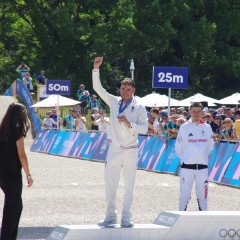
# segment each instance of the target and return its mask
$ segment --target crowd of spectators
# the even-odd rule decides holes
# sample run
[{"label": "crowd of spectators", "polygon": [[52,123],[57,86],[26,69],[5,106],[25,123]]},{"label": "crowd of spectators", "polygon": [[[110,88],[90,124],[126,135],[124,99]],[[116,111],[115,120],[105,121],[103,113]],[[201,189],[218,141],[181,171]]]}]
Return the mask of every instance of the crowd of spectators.
[{"label": "crowd of spectators", "polygon": [[[213,133],[213,138],[216,140],[240,140],[240,109],[234,109],[224,106],[219,107],[221,108],[213,109],[206,107],[202,110],[205,112],[201,122],[205,122],[211,126]],[[169,117],[167,111],[161,108],[158,109],[156,108],[151,109],[147,112],[148,120],[148,130],[147,134],[154,136],[160,136],[168,138],[176,138],[179,129],[189,118],[189,113],[187,108],[181,107],[176,108],[171,108]]]},{"label": "crowd of spectators", "polygon": [[[204,108],[204,115],[201,121],[205,122],[211,126],[213,134],[213,138],[217,141],[224,140],[240,140],[240,109],[233,109],[222,106],[222,107],[215,109]],[[189,116],[188,109],[183,107],[176,108],[171,108],[169,117],[166,109],[159,109],[155,108],[151,109],[147,112],[148,122],[148,128],[147,135],[158,136],[165,138],[176,138],[180,127],[187,121],[189,120]],[[69,114],[64,119],[59,121],[59,126],[67,130],[78,131],[86,131],[90,130],[104,132],[108,132],[109,122],[109,117],[107,117],[105,111],[99,110],[97,106],[91,110],[91,114],[89,126],[87,128],[87,120],[85,115],[81,113],[81,107],[77,105],[77,107],[69,109]],[[52,112],[47,112],[46,118],[42,121],[45,128],[57,128],[57,119],[56,110],[52,108]]]}]

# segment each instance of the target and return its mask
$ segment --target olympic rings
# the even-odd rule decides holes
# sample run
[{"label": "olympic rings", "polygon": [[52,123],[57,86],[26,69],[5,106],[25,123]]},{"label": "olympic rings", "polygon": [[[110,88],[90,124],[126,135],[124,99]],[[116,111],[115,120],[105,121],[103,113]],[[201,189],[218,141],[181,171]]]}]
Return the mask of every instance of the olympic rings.
[{"label": "olympic rings", "polygon": [[228,236],[232,238],[236,236],[239,237],[240,237],[240,229],[237,230],[233,229],[228,229],[230,230],[225,229],[221,229],[219,232],[219,236],[223,238],[227,237]]}]

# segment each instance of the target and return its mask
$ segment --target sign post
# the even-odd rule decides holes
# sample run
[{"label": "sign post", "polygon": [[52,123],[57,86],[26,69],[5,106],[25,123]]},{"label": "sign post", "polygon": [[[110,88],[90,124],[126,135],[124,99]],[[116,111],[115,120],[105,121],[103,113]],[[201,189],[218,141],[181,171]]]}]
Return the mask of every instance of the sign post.
[{"label": "sign post", "polygon": [[59,123],[59,103],[59,95],[70,95],[71,93],[71,81],[69,80],[47,80],[46,87],[46,93],[49,94],[55,94],[58,96],[57,101],[57,105],[55,106],[57,113],[57,130],[61,129],[60,128]]},{"label": "sign post", "polygon": [[188,68],[186,67],[172,67],[158,66],[154,66],[153,69],[152,87],[155,88],[167,88],[169,89],[168,94],[168,116],[170,116],[170,106],[171,90],[172,88],[177,89],[187,89],[188,85]]}]

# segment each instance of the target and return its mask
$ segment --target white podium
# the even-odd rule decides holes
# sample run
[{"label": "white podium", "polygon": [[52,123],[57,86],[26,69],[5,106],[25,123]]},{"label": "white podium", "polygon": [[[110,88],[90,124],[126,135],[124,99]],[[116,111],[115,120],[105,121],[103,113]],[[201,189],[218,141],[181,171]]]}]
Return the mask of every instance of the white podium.
[{"label": "white podium", "polygon": [[232,212],[215,211],[199,212],[188,212],[171,211],[167,212],[161,212],[154,222],[156,224],[137,224],[130,228],[123,228],[117,224],[110,227],[101,227],[97,225],[61,225],[54,228],[54,229],[48,237],[47,240],[176,240],[209,240],[240,239],[240,211]]}]

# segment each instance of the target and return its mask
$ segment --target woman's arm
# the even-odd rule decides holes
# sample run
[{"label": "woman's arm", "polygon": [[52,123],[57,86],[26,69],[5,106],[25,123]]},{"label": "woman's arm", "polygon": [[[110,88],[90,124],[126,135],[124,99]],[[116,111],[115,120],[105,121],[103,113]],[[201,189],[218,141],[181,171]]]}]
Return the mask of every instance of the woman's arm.
[{"label": "woman's arm", "polygon": [[22,166],[26,175],[27,180],[28,184],[28,187],[32,186],[33,182],[33,180],[30,173],[27,157],[25,152],[24,143],[24,137],[21,137],[18,141],[17,139],[16,146],[17,144],[18,155]]}]

